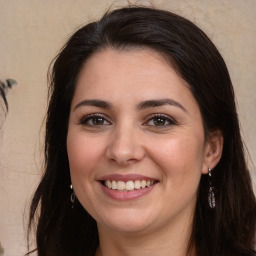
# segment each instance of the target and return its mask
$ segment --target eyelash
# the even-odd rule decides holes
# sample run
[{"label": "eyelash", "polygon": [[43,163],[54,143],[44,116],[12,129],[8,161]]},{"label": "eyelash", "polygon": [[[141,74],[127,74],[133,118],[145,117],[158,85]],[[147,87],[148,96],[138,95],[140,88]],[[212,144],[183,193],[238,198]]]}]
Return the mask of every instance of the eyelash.
[{"label": "eyelash", "polygon": [[[100,114],[90,114],[88,115],[87,115],[81,118],[79,122],[80,125],[91,126],[96,126],[109,125],[111,124],[104,115]],[[98,124],[88,123],[91,122],[96,121],[97,118],[101,118],[102,119],[104,123],[103,124]],[[106,125],[105,123],[106,121],[107,123]]]},{"label": "eyelash", "polygon": [[[153,127],[153,126],[157,127],[162,128],[177,124],[176,120],[167,115],[161,114],[153,114],[151,115],[150,115],[146,122],[143,123],[143,126],[148,126],[146,125]],[[93,127],[100,127],[106,125],[111,125],[111,123],[106,116],[105,116],[101,114],[95,114],[97,113],[93,114],[90,114],[85,116],[80,119],[79,124],[81,125]],[[97,117],[98,119],[100,118],[103,123],[99,124],[96,124],[92,122],[97,121]],[[159,121],[163,123],[159,125],[156,125],[155,121]],[[153,122],[153,124],[150,124],[150,122]],[[167,122],[168,124],[165,123]]]},{"label": "eyelash", "polygon": [[[150,121],[153,122],[157,120],[159,121],[163,121],[165,123],[162,125],[163,124],[157,125],[155,123],[148,126],[153,126],[162,128],[165,127],[177,124],[176,120],[175,120],[169,116],[168,115],[160,114],[152,114],[148,119],[143,125],[147,125]],[[168,124],[164,124],[167,122],[168,122]]]}]

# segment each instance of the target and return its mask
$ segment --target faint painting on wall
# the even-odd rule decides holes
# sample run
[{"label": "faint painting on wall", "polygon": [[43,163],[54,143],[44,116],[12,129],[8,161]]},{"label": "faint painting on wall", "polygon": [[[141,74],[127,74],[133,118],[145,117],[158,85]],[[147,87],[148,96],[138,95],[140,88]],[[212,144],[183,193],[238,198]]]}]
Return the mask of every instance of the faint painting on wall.
[{"label": "faint painting on wall", "polygon": [[[1,151],[3,143],[3,136],[4,128],[3,130],[5,120],[9,109],[8,104],[7,98],[7,94],[8,90],[12,88],[16,83],[16,81],[12,79],[8,79],[4,82],[0,81],[0,151]],[[3,246],[0,240],[0,256],[2,256],[4,252],[4,250]],[[0,164],[1,167],[1,162]],[[1,158],[0,160],[1,161]]]}]

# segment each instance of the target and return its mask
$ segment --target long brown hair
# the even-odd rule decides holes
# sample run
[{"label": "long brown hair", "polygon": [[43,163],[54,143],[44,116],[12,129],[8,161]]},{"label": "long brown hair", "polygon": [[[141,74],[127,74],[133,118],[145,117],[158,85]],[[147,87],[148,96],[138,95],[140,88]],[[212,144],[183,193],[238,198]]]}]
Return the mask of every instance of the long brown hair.
[{"label": "long brown hair", "polygon": [[30,211],[29,231],[36,220],[36,232],[37,250],[39,256],[59,255],[94,255],[99,242],[96,222],[77,201],[72,209],[70,199],[70,177],[66,143],[70,107],[75,88],[78,75],[82,66],[91,55],[100,50],[109,47],[119,49],[133,47],[141,48],[145,47],[153,49],[164,56],[188,84],[200,108],[203,119],[206,137],[209,132],[219,129],[223,133],[224,141],[223,153],[220,161],[213,172],[213,183],[216,194],[216,209],[209,208],[207,196],[209,187],[206,175],[202,175],[200,183],[191,239],[191,245],[195,245],[197,256],[203,256],[256,255],[253,249],[255,241],[256,211],[256,204],[249,173],[245,159],[244,148],[241,137],[232,84],[225,62],[216,48],[203,31],[191,22],[184,18],[167,11],[143,7],[127,7],[108,12],[97,22],[91,23],[83,27],[73,34],[56,58],[52,69],[49,93],[50,98],[47,115],[45,143],[45,171],[33,198]]}]

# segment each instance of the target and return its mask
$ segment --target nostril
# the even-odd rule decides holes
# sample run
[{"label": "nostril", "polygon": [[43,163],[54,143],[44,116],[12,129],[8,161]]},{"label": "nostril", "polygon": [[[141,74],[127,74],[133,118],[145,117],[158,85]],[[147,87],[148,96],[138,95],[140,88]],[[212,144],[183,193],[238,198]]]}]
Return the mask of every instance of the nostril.
[{"label": "nostril", "polygon": [[144,156],[144,153],[142,152],[138,152],[138,150],[136,150],[129,152],[125,151],[113,152],[108,152],[107,155],[108,159],[112,162],[117,164],[125,166],[138,161],[142,160]]}]

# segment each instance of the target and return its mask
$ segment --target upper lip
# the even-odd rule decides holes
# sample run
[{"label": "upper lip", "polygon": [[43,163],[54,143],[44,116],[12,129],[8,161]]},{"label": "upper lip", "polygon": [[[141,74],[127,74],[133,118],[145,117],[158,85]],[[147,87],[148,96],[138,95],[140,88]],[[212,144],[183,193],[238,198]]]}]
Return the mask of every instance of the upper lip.
[{"label": "upper lip", "polygon": [[127,175],[119,174],[108,174],[110,175],[105,175],[100,178],[99,181],[109,180],[122,181],[127,182],[127,181],[144,180],[151,181],[156,181],[156,179],[151,177],[146,176],[137,174],[125,174]]}]

